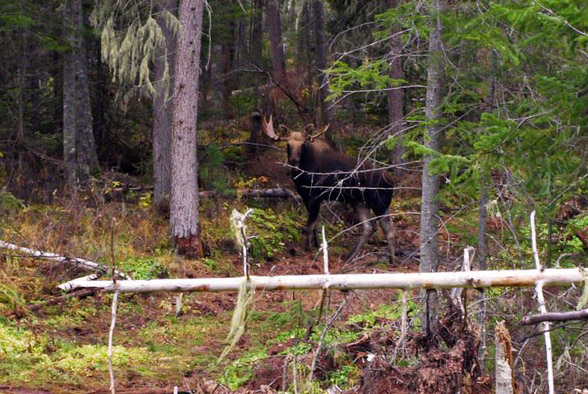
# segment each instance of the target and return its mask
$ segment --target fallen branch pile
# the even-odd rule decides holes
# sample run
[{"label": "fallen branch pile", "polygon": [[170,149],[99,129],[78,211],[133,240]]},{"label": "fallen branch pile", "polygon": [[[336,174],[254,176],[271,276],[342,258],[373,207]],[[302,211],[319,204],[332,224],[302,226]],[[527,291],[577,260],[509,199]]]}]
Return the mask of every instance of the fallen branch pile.
[{"label": "fallen branch pile", "polygon": [[[5,249],[25,254],[27,256],[49,260],[55,261],[66,264],[103,274],[107,273],[109,270],[108,266],[88,260],[75,257],[68,257],[59,255],[52,253],[36,250],[16,245],[2,241],[0,241],[0,249]],[[117,277],[124,278],[130,278],[127,274],[115,270],[114,273]],[[73,290],[73,288],[69,288],[66,290]]]}]

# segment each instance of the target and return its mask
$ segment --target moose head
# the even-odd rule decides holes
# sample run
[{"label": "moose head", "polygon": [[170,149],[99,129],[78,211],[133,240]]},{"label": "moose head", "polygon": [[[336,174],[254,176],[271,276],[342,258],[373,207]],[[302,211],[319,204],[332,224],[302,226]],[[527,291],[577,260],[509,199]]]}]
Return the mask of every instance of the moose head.
[{"label": "moose head", "polygon": [[277,135],[274,129],[273,122],[273,118],[270,114],[269,120],[266,121],[265,116],[262,120],[263,129],[265,134],[274,142],[281,141],[286,141],[287,143],[288,164],[293,167],[299,167],[303,152],[304,149],[309,147],[316,139],[326,133],[329,127],[329,124],[319,132],[313,135],[311,135],[308,131],[311,125],[307,125],[304,130],[304,132],[291,131],[284,126],[279,126],[287,130],[289,135],[285,137]]}]

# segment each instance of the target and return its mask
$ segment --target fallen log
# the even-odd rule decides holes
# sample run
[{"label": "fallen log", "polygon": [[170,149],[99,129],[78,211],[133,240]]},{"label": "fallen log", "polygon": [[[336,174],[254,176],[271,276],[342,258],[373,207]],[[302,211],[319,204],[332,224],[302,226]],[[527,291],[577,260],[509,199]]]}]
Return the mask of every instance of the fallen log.
[{"label": "fallen log", "polygon": [[[580,268],[573,269],[519,270],[452,272],[417,273],[360,274],[317,275],[267,276],[249,276],[248,286],[255,289],[270,291],[280,290],[323,289],[327,288],[340,290],[363,289],[437,289],[461,287],[472,288],[503,287],[531,287],[541,280],[545,286],[563,286],[585,281],[588,270]],[[71,288],[99,288],[109,292],[155,292],[159,291],[176,292],[211,292],[238,291],[245,278],[241,277],[228,278],[166,279],[139,280],[97,281],[78,281],[71,283]]]},{"label": "fallen log", "polygon": [[[280,187],[275,188],[263,189],[241,189],[235,190],[237,196],[239,196],[242,198],[279,198],[283,199],[290,198],[296,199],[299,198],[297,194],[288,189]],[[211,190],[213,191],[202,191],[198,193],[201,198],[208,198],[215,197],[221,194],[217,191]]]},{"label": "fallen log", "polygon": [[575,320],[584,320],[588,319],[588,309],[584,309],[579,311],[561,312],[554,312],[542,313],[533,315],[525,316],[521,319],[520,324],[523,325],[530,325],[539,323],[544,322],[557,322]]},{"label": "fallen log", "polygon": [[[294,192],[286,188],[280,187],[261,189],[247,188],[230,190],[232,194],[245,198],[280,198],[284,199],[288,198],[299,199],[300,197]],[[149,191],[153,190],[153,186],[123,186],[109,189],[109,194],[114,192],[122,194],[130,192],[135,192]],[[223,195],[215,190],[204,190],[199,192],[199,198],[212,198]]]}]

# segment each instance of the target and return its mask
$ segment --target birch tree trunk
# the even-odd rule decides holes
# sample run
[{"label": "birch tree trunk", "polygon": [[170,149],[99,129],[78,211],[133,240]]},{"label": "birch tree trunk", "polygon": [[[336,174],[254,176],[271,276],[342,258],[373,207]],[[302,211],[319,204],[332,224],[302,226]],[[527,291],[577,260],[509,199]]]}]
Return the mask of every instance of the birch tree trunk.
[{"label": "birch tree trunk", "polygon": [[[404,92],[402,89],[388,90],[388,120],[390,127],[390,135],[397,138],[397,142],[392,153],[392,163],[394,167],[393,171],[396,176],[400,176],[401,172],[402,155],[406,152],[399,138],[404,127]],[[394,79],[404,79],[404,75],[402,61],[402,44],[398,26],[393,26],[391,31],[392,35],[389,42],[390,48],[391,70],[390,77]],[[390,8],[396,8],[400,0],[389,0],[388,4]]]},{"label": "birch tree trunk", "polygon": [[286,83],[285,60],[284,48],[282,44],[282,31],[279,7],[278,0],[267,0],[266,10],[267,14],[266,21],[270,44],[270,49],[272,61],[273,75],[276,82],[282,86]]},{"label": "birch tree trunk", "polygon": [[83,21],[81,0],[67,0],[63,7],[63,20],[66,39],[70,47],[64,54],[63,73],[63,112],[64,160],[66,164],[67,179],[68,185],[77,185],[87,179],[91,172],[98,170],[98,162],[93,131],[93,125],[87,71],[86,51],[81,33],[83,26]]},{"label": "birch tree trunk", "polygon": [[[443,134],[443,128],[441,124],[442,114],[441,109],[444,81],[442,43],[441,39],[442,27],[440,16],[446,0],[433,0],[431,14],[434,21],[434,28],[430,36],[426,98],[426,107],[425,112],[427,121],[429,122],[424,139],[424,145],[431,150],[440,151]],[[431,174],[430,169],[430,164],[433,159],[433,155],[425,155],[423,164],[422,185],[421,228],[420,264],[419,272],[434,272],[438,270],[439,261],[438,250],[438,221],[437,217],[438,205],[438,195],[440,184],[440,176]],[[430,333],[437,320],[437,295],[435,290],[426,292],[426,306],[424,310],[425,315],[422,320],[425,332]]]},{"label": "birch tree trunk", "polygon": [[[154,189],[154,204],[160,211],[168,211],[171,191],[171,142],[173,111],[173,104],[171,92],[174,81],[176,41],[160,13],[166,10],[175,14],[178,6],[178,0],[164,0],[159,3],[157,21],[165,38],[166,46],[157,50],[154,66],[154,80],[157,91],[153,103],[153,167]],[[170,78],[165,78],[166,68]]]},{"label": "birch tree trunk", "polygon": [[194,258],[202,256],[202,246],[200,240],[198,183],[197,182],[197,160],[196,135],[198,100],[203,5],[205,0],[181,0],[179,11],[180,29],[178,35],[178,41],[174,90],[174,113],[171,151],[172,155],[172,173],[170,215],[171,235],[179,254]]}]

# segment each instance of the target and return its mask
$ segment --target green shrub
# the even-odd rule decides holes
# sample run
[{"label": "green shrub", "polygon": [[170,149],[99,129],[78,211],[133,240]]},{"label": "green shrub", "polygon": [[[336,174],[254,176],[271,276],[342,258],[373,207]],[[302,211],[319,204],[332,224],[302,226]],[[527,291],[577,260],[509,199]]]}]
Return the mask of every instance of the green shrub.
[{"label": "green shrub", "polygon": [[128,273],[132,278],[137,280],[140,279],[145,280],[169,277],[169,269],[162,263],[155,258],[147,257],[130,257],[123,261],[119,269],[124,272]]}]

